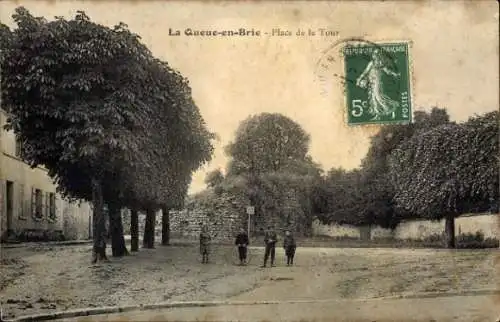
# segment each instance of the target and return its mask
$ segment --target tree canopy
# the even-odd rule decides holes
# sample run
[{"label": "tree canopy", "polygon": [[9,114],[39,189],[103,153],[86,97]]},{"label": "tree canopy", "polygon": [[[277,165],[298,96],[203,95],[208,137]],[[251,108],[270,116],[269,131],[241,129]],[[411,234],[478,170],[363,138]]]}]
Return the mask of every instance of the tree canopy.
[{"label": "tree canopy", "polygon": [[[236,132],[236,139],[226,146],[226,153],[231,159],[227,166],[226,175],[218,190],[245,197],[255,208],[256,217],[265,220],[267,214],[274,214],[281,220],[283,225],[292,225],[288,222],[293,221],[296,228],[306,233],[310,230],[312,214],[312,202],[313,188],[317,180],[321,179],[322,169],[312,159],[308,154],[310,138],[300,125],[284,115],[273,113],[263,113],[258,115],[251,116],[241,122]],[[289,207],[293,208],[295,212],[292,221]]]},{"label": "tree canopy", "polygon": [[368,151],[362,161],[359,169],[348,171],[341,169],[332,169],[316,189],[315,196],[315,203],[319,219],[326,223],[336,222],[357,225],[379,225],[385,228],[394,228],[402,219],[417,215],[395,207],[394,200],[395,192],[389,174],[388,158],[393,151],[416,134],[442,124],[449,123],[449,116],[445,109],[434,107],[430,112],[420,111],[415,112],[415,123],[403,125],[388,125],[381,128],[379,132],[372,137]]},{"label": "tree canopy", "polygon": [[407,141],[394,151],[390,159],[391,171],[391,176],[396,188],[395,198],[398,204],[406,210],[419,215],[434,219],[439,219],[448,212],[459,213],[457,202],[466,195],[463,189],[457,189],[459,184],[457,173],[460,166],[457,162],[458,150],[463,148],[464,139],[467,134],[464,126],[453,124],[446,124],[415,136]]},{"label": "tree canopy", "polygon": [[237,175],[245,173],[253,173],[253,174],[279,171],[287,169],[296,170],[306,168],[314,168],[314,164],[307,155],[309,147],[310,138],[308,134],[303,130],[301,126],[289,118],[283,115],[275,113],[262,113],[262,114],[251,116],[241,122],[237,130],[235,140],[226,147],[226,152],[232,159],[228,167],[228,175]]},{"label": "tree canopy", "polygon": [[13,17],[18,27],[11,31],[3,24],[0,29],[2,52],[2,99],[9,115],[6,128],[11,129],[24,143],[24,158],[31,166],[44,165],[64,196],[92,200],[94,205],[95,224],[102,230],[94,232],[95,246],[102,244],[103,222],[100,214],[103,201],[113,202],[115,206],[126,206],[147,208],[148,212],[166,205],[178,205],[181,195],[186,193],[192,172],[211,159],[213,148],[211,141],[215,136],[208,131],[191,94],[188,80],[164,62],[157,59],[123,23],[111,28],[92,22],[81,10],[71,21],[58,16],[53,22],[31,15],[24,7],[18,7]]},{"label": "tree canopy", "polygon": [[396,193],[395,200],[400,207],[430,219],[439,219],[448,214],[458,215],[471,211],[480,211],[490,207],[498,198],[498,111],[478,117],[473,117],[470,121],[463,124],[446,124],[421,133],[413,137],[394,151],[390,158],[391,177],[396,187]]},{"label": "tree canopy", "polygon": [[90,178],[98,178],[124,191],[112,191],[116,196],[123,195],[149,203],[161,203],[168,198],[168,188],[178,181],[171,173],[183,172],[185,177],[211,158],[212,148],[210,140],[214,136],[208,132],[191,95],[188,81],[165,63],[154,58],[151,53],[140,41],[140,37],[132,33],[121,23],[112,29],[93,22],[81,11],[70,21],[59,17],[50,22],[33,16],[21,6],[13,16],[18,28],[9,33],[10,39],[5,49],[2,82],[4,104],[9,112],[8,126],[26,143],[25,159],[33,166],[44,164],[49,170],[49,174],[55,178],[62,193],[77,198],[90,199]]},{"label": "tree canopy", "polygon": [[454,247],[454,217],[469,212],[480,212],[490,210],[498,207],[498,189],[499,179],[498,146],[499,142],[498,131],[499,118],[498,112],[494,112],[472,118],[467,122],[460,124],[446,124],[418,133],[392,152],[390,159],[390,175],[395,188],[395,200],[397,206],[422,218],[438,220],[445,217],[448,247]]}]

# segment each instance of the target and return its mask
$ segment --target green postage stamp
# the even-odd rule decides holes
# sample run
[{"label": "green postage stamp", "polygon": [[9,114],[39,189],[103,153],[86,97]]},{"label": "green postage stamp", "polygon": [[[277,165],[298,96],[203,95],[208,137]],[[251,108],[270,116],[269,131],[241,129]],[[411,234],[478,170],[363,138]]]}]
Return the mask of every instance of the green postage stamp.
[{"label": "green postage stamp", "polygon": [[343,48],[343,52],[346,80],[345,84],[348,118],[348,125],[363,124],[406,123],[411,122],[412,115],[411,96],[411,81],[408,43],[401,42],[399,43],[386,43],[382,44],[368,43],[360,45],[349,45]]}]

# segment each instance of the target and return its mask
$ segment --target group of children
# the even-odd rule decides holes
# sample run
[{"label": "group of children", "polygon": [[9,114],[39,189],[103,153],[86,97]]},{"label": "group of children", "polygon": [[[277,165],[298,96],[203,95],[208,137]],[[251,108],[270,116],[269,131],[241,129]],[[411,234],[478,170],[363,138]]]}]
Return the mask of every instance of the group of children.
[{"label": "group of children", "polygon": [[[276,244],[278,240],[276,232],[269,226],[264,238],[265,250],[264,261],[262,267],[266,267],[269,257],[271,257],[271,266],[275,267],[275,252]],[[240,263],[240,265],[247,265],[247,258],[249,242],[249,238],[243,227],[236,237],[235,246],[237,246]],[[287,230],[285,233],[285,237],[283,242],[283,246],[287,260],[287,266],[293,265],[296,248],[296,242],[291,232]],[[211,234],[210,236],[207,226],[203,226],[200,235],[200,252],[202,256],[202,263],[208,263],[208,259],[210,251]]]}]

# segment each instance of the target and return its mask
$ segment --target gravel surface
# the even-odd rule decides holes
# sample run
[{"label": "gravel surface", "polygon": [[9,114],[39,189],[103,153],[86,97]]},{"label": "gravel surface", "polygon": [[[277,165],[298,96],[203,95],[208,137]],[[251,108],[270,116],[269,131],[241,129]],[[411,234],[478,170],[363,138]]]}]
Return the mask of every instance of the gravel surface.
[{"label": "gravel surface", "polygon": [[173,308],[99,315],[56,320],[69,322],[112,321],[214,321],[285,321],[308,322],[400,322],[404,321],[439,322],[493,322],[500,316],[497,304],[498,300],[491,296],[480,295],[478,296],[461,296],[415,299],[354,300],[320,301],[312,303],[287,303],[256,305],[226,305],[207,307]]},{"label": "gravel surface", "polygon": [[197,247],[188,244],[183,246],[159,246],[155,249],[142,249],[130,256],[95,265],[90,265],[91,245],[65,246],[34,246],[2,250],[1,257],[2,264],[0,289],[4,317],[11,318],[16,316],[89,307],[147,304],[165,301],[216,300],[230,299],[239,300],[341,299],[367,298],[435,291],[446,292],[499,288],[494,262],[498,259],[498,250],[463,251],[386,249],[298,248],[295,267],[285,267],[283,249],[277,248],[277,267],[260,269],[263,248],[251,248],[251,263],[244,267],[234,265],[236,253],[233,248],[226,246],[216,246],[210,264],[201,265]]}]

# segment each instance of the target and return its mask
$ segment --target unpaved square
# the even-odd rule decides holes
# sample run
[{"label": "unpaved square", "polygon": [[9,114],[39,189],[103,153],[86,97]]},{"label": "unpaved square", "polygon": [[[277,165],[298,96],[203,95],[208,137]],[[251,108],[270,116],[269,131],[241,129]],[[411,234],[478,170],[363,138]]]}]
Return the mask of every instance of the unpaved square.
[{"label": "unpaved square", "polygon": [[296,257],[296,266],[290,267],[285,266],[283,249],[277,248],[277,267],[260,269],[263,252],[263,248],[250,248],[251,257],[250,265],[242,267],[233,264],[235,253],[233,248],[228,246],[214,246],[214,253],[209,264],[200,264],[197,245],[187,244],[183,246],[159,246],[155,249],[143,249],[130,256],[97,265],[90,265],[91,245],[47,247],[43,246],[2,250],[1,293],[4,318],[8,317],[89,307],[147,304],[165,301],[212,300],[232,299],[245,301],[260,300],[343,299],[368,298],[431,292],[456,292],[487,289],[498,289],[498,280],[495,267],[498,250],[465,251],[350,248],[299,248]]}]

